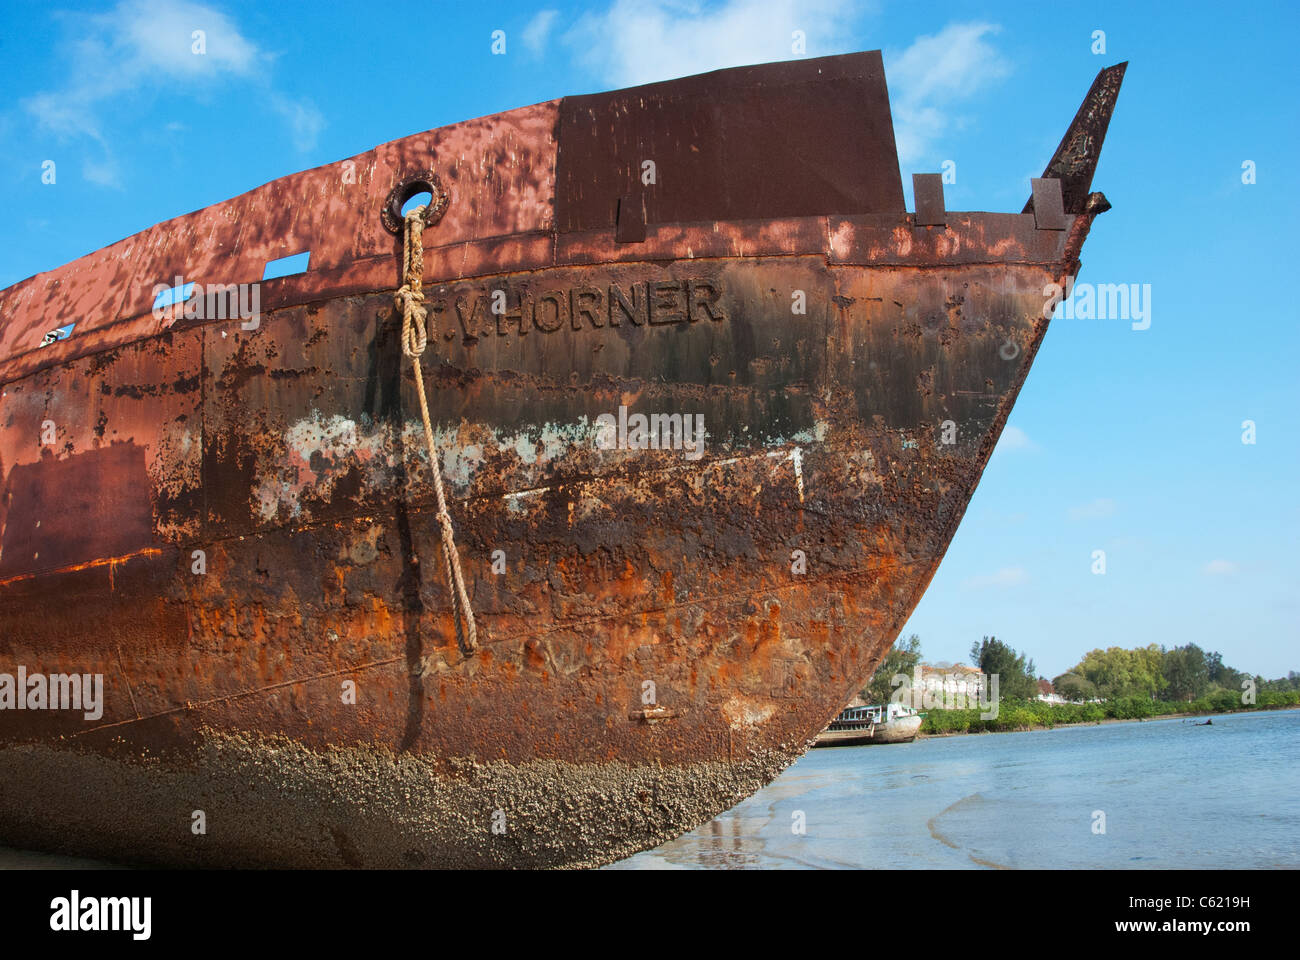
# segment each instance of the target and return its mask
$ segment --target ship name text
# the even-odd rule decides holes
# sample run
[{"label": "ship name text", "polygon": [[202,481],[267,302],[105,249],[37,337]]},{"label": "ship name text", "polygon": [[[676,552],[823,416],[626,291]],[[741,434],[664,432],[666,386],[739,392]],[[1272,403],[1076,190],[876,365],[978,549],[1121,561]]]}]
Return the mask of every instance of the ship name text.
[{"label": "ship name text", "polygon": [[604,287],[576,286],[534,294],[518,286],[487,286],[468,293],[431,291],[426,303],[429,312],[431,333],[435,329],[450,341],[458,330],[467,343],[487,336],[527,335],[531,333],[550,334],[566,329],[577,331],[624,327],[653,327],[680,324],[719,323],[728,319],[720,302],[723,292],[718,282],[700,277],[676,280],[642,281],[624,285],[611,283]]}]

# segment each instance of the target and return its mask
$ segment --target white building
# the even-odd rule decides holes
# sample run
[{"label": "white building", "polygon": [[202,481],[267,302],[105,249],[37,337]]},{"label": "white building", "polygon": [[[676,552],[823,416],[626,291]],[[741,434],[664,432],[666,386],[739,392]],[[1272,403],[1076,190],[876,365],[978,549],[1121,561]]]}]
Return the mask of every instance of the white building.
[{"label": "white building", "polygon": [[981,693],[988,697],[988,689],[985,685],[985,675],[977,668],[958,663],[950,665],[920,665],[922,691],[931,695],[934,699],[949,702],[978,699]]}]

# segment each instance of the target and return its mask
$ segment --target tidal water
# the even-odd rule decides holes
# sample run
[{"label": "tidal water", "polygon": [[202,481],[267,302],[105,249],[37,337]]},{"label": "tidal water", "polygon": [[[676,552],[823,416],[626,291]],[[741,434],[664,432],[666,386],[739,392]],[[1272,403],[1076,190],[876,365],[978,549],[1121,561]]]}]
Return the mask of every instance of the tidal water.
[{"label": "tidal water", "polygon": [[862,868],[889,869],[970,868],[1300,868],[1300,710],[1216,716],[1210,728],[1175,719],[1059,728],[1049,731],[945,737],[900,744],[812,750],[764,790],[686,836],[614,865],[613,869]]},{"label": "tidal water", "polygon": [[[813,750],[761,792],[680,839],[613,865],[610,869],[863,868],[888,869],[969,868],[1300,868],[1300,710],[1218,716],[1210,728],[1177,719],[1060,728],[1052,731],[958,736],[902,744]],[[111,864],[0,847],[0,869],[107,867]]]}]

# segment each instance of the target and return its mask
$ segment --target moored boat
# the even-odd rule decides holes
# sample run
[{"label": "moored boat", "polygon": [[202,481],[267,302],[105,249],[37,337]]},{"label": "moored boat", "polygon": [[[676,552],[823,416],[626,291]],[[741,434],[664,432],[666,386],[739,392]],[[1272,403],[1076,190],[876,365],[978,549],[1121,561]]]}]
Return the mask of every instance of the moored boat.
[{"label": "moored boat", "polygon": [[[874,668],[930,583],[1046,332],[1045,288],[1076,275],[1080,249],[1105,200],[1089,188],[1124,67],[1102,70],[1022,214],[948,212],[938,174],[916,180],[916,212],[905,208],[881,57],[874,52],[729,70],[622,91],[556,100],[411,136],[166,222],[0,293],[0,675],[51,678],[48,697],[0,684],[0,842],[106,858],[180,864],[307,866],[566,866],[600,864],[671,839],[756,791],[797,758]],[[430,456],[395,291],[412,277],[401,206],[422,191]],[[260,281],[269,262],[308,252],[306,272]],[[466,604],[455,603],[450,558],[464,575]]]},{"label": "moored boat", "polygon": [[862,704],[848,706],[838,714],[824,730],[818,733],[814,740],[813,747],[865,745],[871,742],[879,715],[872,707]]},{"label": "moored boat", "polygon": [[855,702],[841,711],[815,739],[813,747],[847,746],[910,742],[915,739],[925,716],[913,708],[899,703],[872,705]]}]

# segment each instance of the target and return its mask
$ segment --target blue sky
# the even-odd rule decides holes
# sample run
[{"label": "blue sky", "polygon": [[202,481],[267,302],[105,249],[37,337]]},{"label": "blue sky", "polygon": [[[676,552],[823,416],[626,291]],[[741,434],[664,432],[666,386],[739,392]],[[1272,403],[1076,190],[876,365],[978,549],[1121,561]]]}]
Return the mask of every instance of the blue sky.
[{"label": "blue sky", "polygon": [[[1131,60],[1095,184],[1115,205],[1093,228],[1080,281],[1151,284],[1152,327],[1136,332],[1123,320],[1056,320],[954,543],[906,631],[919,633],[929,660],[964,660],[971,642],[992,633],[1034,657],[1041,673],[1055,676],[1096,646],[1197,642],[1240,669],[1275,676],[1300,667],[1300,509],[1295,478],[1300,474],[1300,310],[1293,292],[1300,87],[1292,44],[1300,33],[1300,5],[1259,3],[1226,9],[1222,4],[850,3],[839,0],[565,4],[273,3],[133,0],[116,4],[8,3],[0,11],[0,182],[6,215],[0,231],[0,287],[276,177],[348,156],[413,132],[553,98],[790,56],[791,33],[805,31],[808,56],[883,48],[905,178],[955,162],[958,181],[946,188],[949,209],[1018,211],[1100,66]],[[1092,552],[1106,550],[1106,574],[1092,574]],[[1257,443],[1242,444],[1242,421],[1256,423]],[[493,30],[506,33],[506,54],[491,53]],[[205,30],[206,54],[191,53],[195,29]],[[1242,163],[1254,161],[1257,183],[1242,184]],[[1096,30],[1105,31],[1106,53],[1092,53]],[[55,183],[41,183],[48,160],[54,160]]]}]

